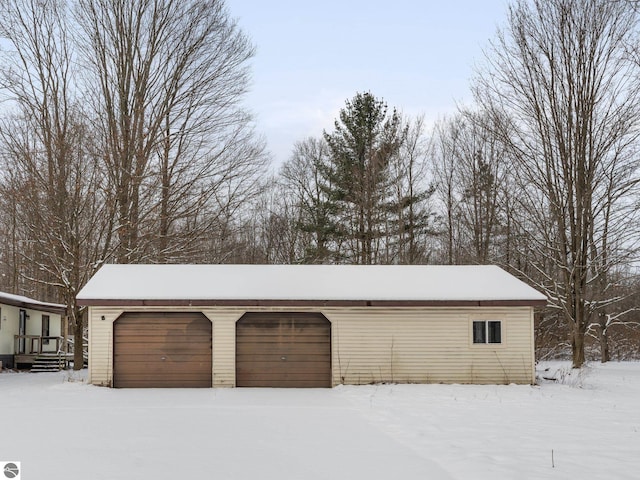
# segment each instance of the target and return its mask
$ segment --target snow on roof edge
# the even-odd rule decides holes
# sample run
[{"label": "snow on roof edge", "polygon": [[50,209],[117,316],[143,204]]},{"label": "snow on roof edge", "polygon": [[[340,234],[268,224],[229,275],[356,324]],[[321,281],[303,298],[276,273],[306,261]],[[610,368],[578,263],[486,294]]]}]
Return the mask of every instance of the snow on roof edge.
[{"label": "snow on roof edge", "polygon": [[10,304],[16,306],[20,306],[22,305],[34,307],[38,307],[38,306],[57,310],[62,309],[66,309],[66,305],[47,302],[43,302],[32,298],[24,296],[12,294],[5,292],[0,291],[0,303]]},{"label": "snow on roof edge", "polygon": [[383,265],[370,266],[354,265],[192,265],[182,264],[160,265],[122,265],[110,264],[102,266],[76,297],[80,300],[199,300],[240,301],[244,300],[317,301],[369,300],[374,301],[524,301],[539,302],[546,301],[546,296],[497,266]]}]

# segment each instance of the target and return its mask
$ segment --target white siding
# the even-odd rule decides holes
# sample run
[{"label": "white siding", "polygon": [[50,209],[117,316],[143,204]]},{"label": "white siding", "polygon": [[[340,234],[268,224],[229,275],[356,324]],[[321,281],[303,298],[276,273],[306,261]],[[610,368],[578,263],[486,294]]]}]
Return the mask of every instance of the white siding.
[{"label": "white siding", "polygon": [[89,307],[89,382],[95,385],[112,386],[113,364],[113,323],[116,319],[124,310],[120,309],[93,307]]},{"label": "white siding", "polygon": [[[213,386],[235,386],[235,322],[247,311],[320,311],[332,322],[332,375],[334,384],[365,384],[374,382],[457,383],[530,383],[534,382],[533,323],[533,309],[529,307],[502,308],[338,308],[280,308],[270,307],[242,308],[128,307],[125,311],[201,311],[213,322]],[[122,307],[91,307],[89,311],[90,339],[90,382],[99,385],[112,385],[112,354],[113,322],[126,309]],[[474,320],[494,319],[502,321],[503,344],[473,345],[470,324]]]},{"label": "white siding", "polygon": [[18,323],[19,309],[18,307],[0,304],[1,325],[0,326],[0,354],[15,354],[14,341],[14,335],[18,335]]},{"label": "white siding", "polygon": [[[28,316],[26,323],[26,335],[42,336],[42,315],[49,315],[50,321],[50,332],[49,336],[61,336],[61,315],[53,313],[44,312],[37,310],[12,306],[4,304],[0,304],[0,354],[6,354],[10,355],[15,353],[14,345],[15,341],[14,336],[19,334],[19,311],[23,308]],[[49,345],[43,345],[43,351],[55,351],[56,341],[51,341]],[[37,343],[33,345],[37,348]],[[29,348],[30,344],[25,347]]]},{"label": "white siding", "polygon": [[213,387],[235,387],[235,322],[243,315],[244,311],[217,309],[206,309],[202,312],[213,322]]},{"label": "white siding", "polygon": [[[333,383],[362,384],[380,382],[417,383],[533,383],[532,320],[531,309],[527,307],[506,309],[375,309],[328,310],[324,313],[332,321]],[[502,320],[503,344],[473,345],[472,340],[471,321],[489,319]]]}]

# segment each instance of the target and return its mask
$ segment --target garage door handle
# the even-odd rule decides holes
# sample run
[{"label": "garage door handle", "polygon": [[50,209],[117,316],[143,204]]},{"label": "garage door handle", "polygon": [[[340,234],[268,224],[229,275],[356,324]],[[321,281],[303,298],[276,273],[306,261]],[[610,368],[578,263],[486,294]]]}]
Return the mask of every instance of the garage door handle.
[{"label": "garage door handle", "polygon": [[282,356],[281,359],[282,361],[286,361],[287,359],[287,357],[286,356]]}]

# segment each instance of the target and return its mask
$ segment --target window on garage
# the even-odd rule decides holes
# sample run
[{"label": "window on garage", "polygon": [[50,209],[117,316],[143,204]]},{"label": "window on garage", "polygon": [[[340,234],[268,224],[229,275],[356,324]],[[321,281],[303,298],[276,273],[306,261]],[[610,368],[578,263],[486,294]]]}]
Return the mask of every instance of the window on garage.
[{"label": "window on garage", "polygon": [[498,344],[502,343],[502,328],[501,321],[497,320],[473,320],[473,344]]}]

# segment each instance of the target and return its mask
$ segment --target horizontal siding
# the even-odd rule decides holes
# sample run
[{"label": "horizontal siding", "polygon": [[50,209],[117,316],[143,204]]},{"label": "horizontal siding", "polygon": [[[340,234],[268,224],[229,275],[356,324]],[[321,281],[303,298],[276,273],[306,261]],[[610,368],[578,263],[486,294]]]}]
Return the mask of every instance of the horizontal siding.
[{"label": "horizontal siding", "polygon": [[244,310],[211,309],[207,309],[202,312],[213,321],[213,387],[235,387],[235,322],[244,314]]},{"label": "horizontal siding", "polygon": [[89,382],[95,385],[112,386],[113,374],[112,368],[113,362],[113,323],[124,310],[120,309],[95,307],[89,307]]},{"label": "horizontal siding", "polygon": [[[333,351],[333,383],[360,384],[384,382],[413,383],[531,383],[533,373],[530,309],[525,307],[517,309],[446,309],[351,311],[326,311],[328,318],[332,321]],[[473,319],[501,319],[503,323],[503,345],[472,345],[470,325]]]},{"label": "horizontal siding", "polygon": [[[532,312],[531,307],[421,308],[382,308],[364,307],[300,308],[258,307],[249,309],[224,307],[192,308],[177,307],[173,311],[201,311],[213,322],[213,386],[235,386],[235,322],[247,311],[313,311],[322,313],[332,322],[332,384],[365,384],[374,382],[427,383],[531,383],[533,379],[533,345]],[[90,382],[99,385],[110,385],[112,377],[112,349],[113,321],[123,312],[123,308],[90,307]],[[503,321],[503,345],[472,345],[470,324],[473,319],[498,319]],[[172,311],[166,307],[136,307],[126,311]]]}]

